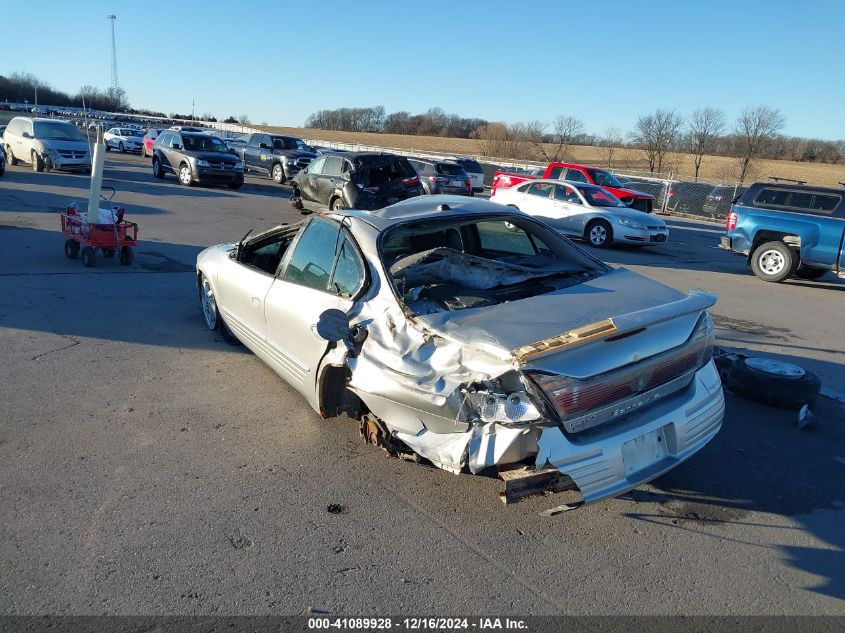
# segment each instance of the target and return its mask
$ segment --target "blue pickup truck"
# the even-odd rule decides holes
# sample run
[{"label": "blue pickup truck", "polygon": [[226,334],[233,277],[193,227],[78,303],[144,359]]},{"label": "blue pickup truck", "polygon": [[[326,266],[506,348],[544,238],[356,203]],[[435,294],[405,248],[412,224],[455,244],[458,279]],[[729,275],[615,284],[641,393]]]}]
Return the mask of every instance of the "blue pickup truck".
[{"label": "blue pickup truck", "polygon": [[831,271],[845,278],[845,189],[841,189],[756,182],[732,204],[726,219],[726,235],[721,238],[720,247],[746,256],[755,275],[764,281],[780,282],[793,275],[806,279],[817,279]]}]

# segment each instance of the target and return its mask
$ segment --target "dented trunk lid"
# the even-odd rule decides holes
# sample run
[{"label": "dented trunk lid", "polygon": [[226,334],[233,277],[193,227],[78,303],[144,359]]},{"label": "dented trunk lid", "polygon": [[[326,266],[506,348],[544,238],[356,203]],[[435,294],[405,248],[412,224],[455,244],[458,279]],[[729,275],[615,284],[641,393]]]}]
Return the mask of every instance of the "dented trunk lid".
[{"label": "dented trunk lid", "polygon": [[[440,335],[519,366],[559,373],[590,375],[618,367],[665,351],[682,344],[691,334],[700,313],[715,303],[715,296],[699,291],[686,294],[626,269],[620,268],[592,279],[557,291],[497,305],[417,316],[416,321]],[[618,336],[618,344],[604,349],[607,353],[597,354],[591,344],[601,341],[616,341]],[[570,362],[561,363],[561,352],[582,348],[577,354],[565,354]]]}]

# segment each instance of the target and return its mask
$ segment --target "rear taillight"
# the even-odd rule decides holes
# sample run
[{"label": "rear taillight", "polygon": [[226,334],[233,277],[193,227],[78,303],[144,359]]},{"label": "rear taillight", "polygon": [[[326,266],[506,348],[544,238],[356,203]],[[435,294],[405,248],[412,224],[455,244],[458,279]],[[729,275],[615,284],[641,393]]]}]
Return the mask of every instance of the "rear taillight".
[{"label": "rear taillight", "polygon": [[465,181],[468,188],[471,188],[472,186],[472,182],[470,178],[469,178]]},{"label": "rear taillight", "polygon": [[714,341],[714,326],[711,316],[705,312],[699,319],[690,337],[681,349],[668,352],[635,365],[586,380],[580,380],[563,376],[534,373],[530,376],[539,385],[563,420],[579,418],[593,410],[600,409],[641,393],[647,392],[690,373],[704,366],[711,360]]},{"label": "rear taillight", "polygon": [[362,190],[367,193],[373,194],[377,194],[379,192],[379,188],[377,187],[364,187]]},{"label": "rear taillight", "polygon": [[412,177],[408,178],[402,180],[403,184],[407,186],[414,185],[418,183],[419,181],[418,177]]},{"label": "rear taillight", "polygon": [[730,231],[731,230],[735,229],[737,222],[738,216],[736,212],[730,211],[726,217],[726,230]]}]

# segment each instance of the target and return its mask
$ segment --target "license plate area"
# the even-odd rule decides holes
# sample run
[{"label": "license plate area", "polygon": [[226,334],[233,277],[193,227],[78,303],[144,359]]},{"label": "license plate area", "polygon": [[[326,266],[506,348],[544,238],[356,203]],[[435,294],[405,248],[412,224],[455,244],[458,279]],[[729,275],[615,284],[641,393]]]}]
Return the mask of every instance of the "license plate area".
[{"label": "license plate area", "polygon": [[662,427],[622,444],[622,455],[626,477],[648,468],[668,457],[667,427]]}]

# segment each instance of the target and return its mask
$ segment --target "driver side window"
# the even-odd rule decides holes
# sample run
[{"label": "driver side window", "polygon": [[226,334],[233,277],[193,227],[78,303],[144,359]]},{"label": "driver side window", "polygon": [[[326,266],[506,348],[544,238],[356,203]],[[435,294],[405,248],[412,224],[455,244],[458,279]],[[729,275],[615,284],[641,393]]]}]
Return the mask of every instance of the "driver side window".
[{"label": "driver side window", "polygon": [[323,166],[326,161],[326,156],[321,156],[311,162],[308,166],[306,171],[310,174],[321,174]]},{"label": "driver side window", "polygon": [[365,278],[364,263],[354,246],[340,230],[339,224],[315,217],[310,222],[299,239],[285,269],[283,277],[285,281],[323,291],[327,291],[342,297],[349,297],[357,292]]}]

